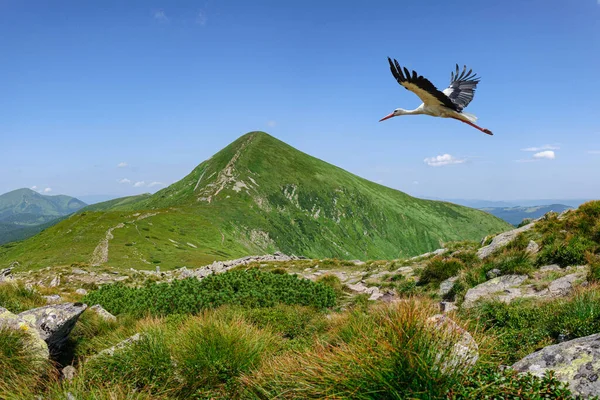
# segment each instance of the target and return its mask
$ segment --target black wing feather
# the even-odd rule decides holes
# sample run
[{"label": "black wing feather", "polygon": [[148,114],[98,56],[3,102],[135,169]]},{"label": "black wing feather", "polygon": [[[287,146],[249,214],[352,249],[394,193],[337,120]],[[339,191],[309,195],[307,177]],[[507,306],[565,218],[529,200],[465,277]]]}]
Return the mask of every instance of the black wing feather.
[{"label": "black wing feather", "polygon": [[480,79],[473,73],[472,69],[468,70],[465,64],[461,73],[458,64],[456,64],[456,71],[451,73],[451,79],[450,86],[442,92],[454,103],[457,111],[462,111],[473,100],[476,87]]},{"label": "black wing feather", "polygon": [[[403,86],[403,83],[409,83],[414,85],[427,92],[437,99],[440,103],[451,110],[460,111],[457,106],[448,96],[438,89],[427,79],[417,74],[416,71],[410,72],[406,67],[402,68],[397,61],[388,57],[388,60],[392,74],[399,84]],[[402,71],[404,68],[404,75]],[[457,77],[458,75],[458,68],[457,70]]]}]

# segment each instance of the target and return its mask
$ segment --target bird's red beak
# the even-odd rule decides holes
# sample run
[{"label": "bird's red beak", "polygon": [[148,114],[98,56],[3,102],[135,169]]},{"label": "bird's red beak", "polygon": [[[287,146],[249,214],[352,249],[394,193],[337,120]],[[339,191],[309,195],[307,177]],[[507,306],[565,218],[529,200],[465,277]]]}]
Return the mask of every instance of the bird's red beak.
[{"label": "bird's red beak", "polygon": [[390,114],[386,116],[379,120],[379,122],[381,122],[388,119],[393,117],[395,116],[394,113],[390,113]]}]

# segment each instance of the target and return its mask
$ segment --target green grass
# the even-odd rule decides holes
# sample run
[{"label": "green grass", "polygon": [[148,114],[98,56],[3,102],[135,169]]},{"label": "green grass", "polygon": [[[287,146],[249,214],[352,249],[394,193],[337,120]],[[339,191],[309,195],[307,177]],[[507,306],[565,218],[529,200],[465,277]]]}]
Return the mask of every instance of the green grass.
[{"label": "green grass", "polygon": [[423,285],[430,284],[438,284],[449,278],[457,275],[459,271],[465,268],[465,264],[460,259],[453,258],[436,257],[428,261],[420,276],[419,284]]},{"label": "green grass", "polygon": [[25,287],[22,283],[12,283],[8,282],[6,283],[0,283],[0,307],[3,307],[15,314],[17,314],[30,309],[46,305],[46,300],[38,293]]},{"label": "green grass", "polygon": [[[95,248],[105,237],[108,229],[123,223],[124,227],[113,230],[109,245],[108,266],[154,269],[155,264],[167,269],[184,266],[197,267],[213,261],[276,251],[315,258],[366,259],[393,259],[417,255],[438,248],[442,242],[465,240],[480,240],[483,236],[509,229],[508,224],[486,213],[449,203],[418,199],[401,192],[368,181],[301,152],[262,132],[254,132],[243,136],[194,169],[188,176],[151,196],[141,196],[116,200],[91,207],[23,242],[0,248],[0,264],[18,260],[27,269],[53,265],[68,265],[74,262],[89,263]],[[215,195],[221,185],[218,177],[235,155],[235,180],[249,187],[235,190],[233,180]],[[148,212],[157,213],[140,220],[139,216]]]}]

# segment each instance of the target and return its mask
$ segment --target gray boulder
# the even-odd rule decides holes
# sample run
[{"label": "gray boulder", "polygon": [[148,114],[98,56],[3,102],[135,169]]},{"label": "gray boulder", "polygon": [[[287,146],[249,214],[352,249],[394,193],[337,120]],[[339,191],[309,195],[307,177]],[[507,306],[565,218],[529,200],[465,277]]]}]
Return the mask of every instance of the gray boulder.
[{"label": "gray boulder", "polygon": [[550,346],[531,354],[514,364],[512,368],[519,372],[528,372],[540,377],[544,375],[546,371],[553,370],[556,378],[569,384],[569,388],[574,394],[585,398],[600,395],[600,333]]},{"label": "gray boulder", "polygon": [[513,230],[502,233],[494,237],[492,241],[489,245],[483,247],[478,250],[477,254],[480,259],[484,259],[490,255],[495,251],[511,242],[521,233],[529,230],[533,228],[534,222],[524,226]]},{"label": "gray boulder", "polygon": [[[460,369],[472,367],[477,361],[479,357],[478,346],[476,342],[468,332],[447,316],[442,314],[435,314],[426,321],[444,334],[445,347],[449,349],[447,356],[442,363],[441,367],[443,371]],[[438,354],[438,362],[442,355]]]},{"label": "gray boulder", "polygon": [[532,240],[531,239],[526,248],[526,252],[533,255],[538,253],[540,248],[540,246],[534,241]]},{"label": "gray boulder", "polygon": [[51,355],[57,355],[66,341],[70,333],[79,317],[86,309],[87,305],[80,303],[63,303],[65,304],[50,305],[22,312],[18,316],[27,322],[37,330],[42,338],[47,344]]},{"label": "gray boulder", "polygon": [[104,309],[100,304],[93,305],[95,306],[90,307],[90,310],[94,311],[98,316],[106,321],[116,321],[116,317]]},{"label": "gray boulder", "polygon": [[49,359],[49,351],[48,346],[37,330],[25,320],[2,307],[0,307],[0,329],[11,329],[18,330],[25,333],[28,339],[27,345],[32,352],[41,359]]},{"label": "gray boulder", "polygon": [[501,275],[502,273],[503,272],[499,269],[496,268],[492,269],[486,273],[486,277],[489,279],[492,279]]},{"label": "gray boulder", "polygon": [[[463,307],[468,308],[473,307],[477,301],[483,298],[490,298],[508,302],[517,294],[515,289],[523,283],[527,279],[527,275],[505,275],[490,280],[474,287],[468,290],[464,298]],[[520,296],[520,289],[518,293]]]},{"label": "gray boulder", "polygon": [[9,278],[12,272],[13,267],[8,267],[10,268],[1,269],[0,272],[0,282],[2,282],[6,280],[10,280],[10,278]]}]

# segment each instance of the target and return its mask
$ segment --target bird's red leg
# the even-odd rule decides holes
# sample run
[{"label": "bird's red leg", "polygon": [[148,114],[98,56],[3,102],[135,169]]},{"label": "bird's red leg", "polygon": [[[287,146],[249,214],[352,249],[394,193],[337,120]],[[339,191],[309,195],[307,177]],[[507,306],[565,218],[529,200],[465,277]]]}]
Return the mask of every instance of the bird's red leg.
[{"label": "bird's red leg", "polygon": [[485,133],[489,135],[493,135],[493,133],[489,130],[485,128],[482,128],[475,124],[468,121],[465,121],[461,119],[453,117],[455,119],[465,123]]}]

